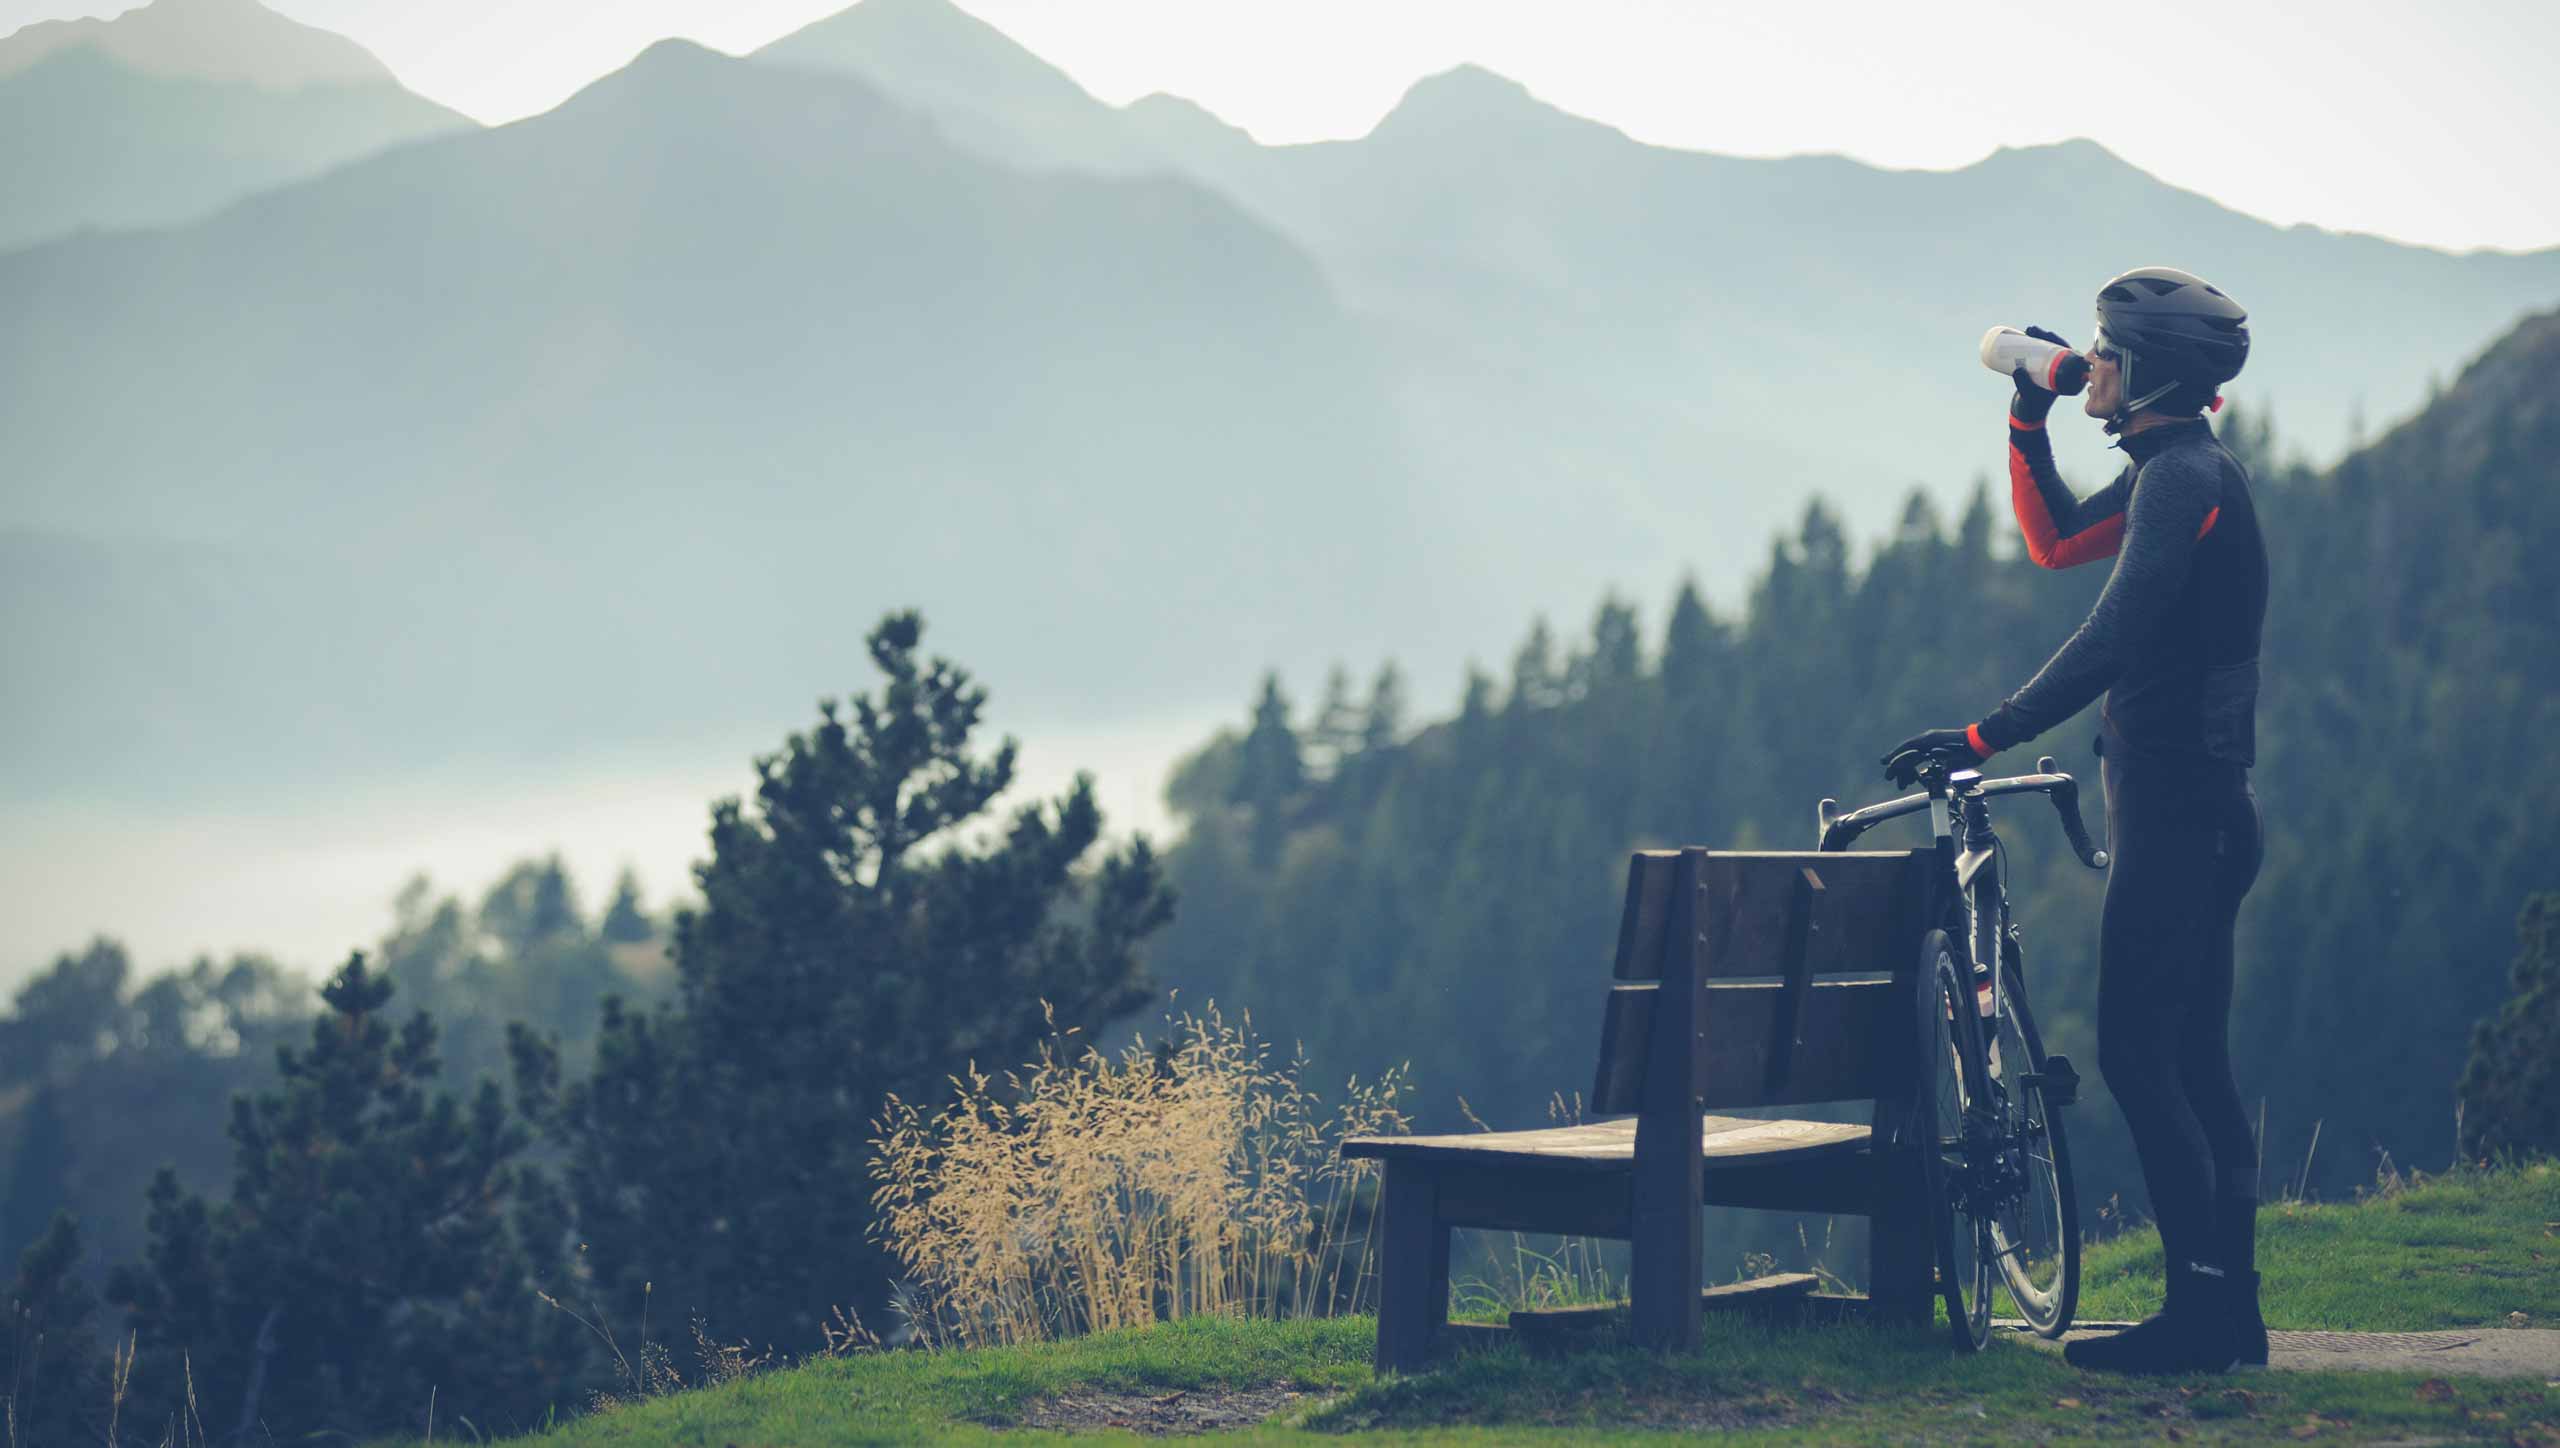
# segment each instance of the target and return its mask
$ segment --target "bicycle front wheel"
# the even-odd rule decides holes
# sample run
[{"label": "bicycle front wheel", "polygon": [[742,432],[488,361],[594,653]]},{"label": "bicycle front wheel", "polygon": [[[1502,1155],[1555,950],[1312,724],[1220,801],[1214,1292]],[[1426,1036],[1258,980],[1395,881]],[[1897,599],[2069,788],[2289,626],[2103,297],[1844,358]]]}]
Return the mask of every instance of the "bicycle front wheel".
[{"label": "bicycle front wheel", "polygon": [[1988,1111],[1990,1090],[1969,966],[1960,966],[1951,941],[1943,931],[1931,931],[1923,942],[1923,979],[1918,993],[1919,1077],[1915,1107],[1916,1145],[1921,1163],[1939,1291],[1957,1347],[1976,1351],[1988,1342],[1994,1278],[1988,1221],[1979,1213],[1977,1184],[1983,1139],[1997,1120]]},{"label": "bicycle front wheel", "polygon": [[2012,1188],[1989,1222],[1991,1246],[2007,1294],[2029,1326],[2046,1338],[2060,1338],[2073,1320],[2080,1283],[2080,1240],[2076,1193],[2064,1125],[2041,1084],[2028,1084],[2027,1074],[2042,1071],[2046,1058],[2024,991],[2015,945],[2003,952],[2002,998],[1989,1063],[2001,1107],[2004,1163]]}]

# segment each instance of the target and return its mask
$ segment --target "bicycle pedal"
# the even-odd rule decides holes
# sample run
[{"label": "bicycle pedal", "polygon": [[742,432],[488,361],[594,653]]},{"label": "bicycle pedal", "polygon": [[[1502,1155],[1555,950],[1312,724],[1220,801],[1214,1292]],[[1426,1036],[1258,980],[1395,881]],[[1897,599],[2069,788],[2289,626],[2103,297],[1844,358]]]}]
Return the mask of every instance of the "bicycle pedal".
[{"label": "bicycle pedal", "polygon": [[2042,1071],[2021,1074],[2021,1084],[2027,1087],[2041,1090],[2045,1101],[2052,1106],[2068,1106],[2076,1102],[2081,1078],[2066,1056],[2054,1053],[2046,1058]]}]

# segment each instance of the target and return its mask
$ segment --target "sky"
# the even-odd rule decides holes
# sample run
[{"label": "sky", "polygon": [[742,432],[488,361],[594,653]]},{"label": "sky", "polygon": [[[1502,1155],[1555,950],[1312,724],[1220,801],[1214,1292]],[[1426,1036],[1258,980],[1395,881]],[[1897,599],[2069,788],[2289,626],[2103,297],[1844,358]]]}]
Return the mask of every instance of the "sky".
[{"label": "sky", "polygon": [[[2560,0],[2440,0],[2425,6],[2344,0],[2317,7],[2257,0],[2149,0],[2136,4],[1728,3],[1718,0],[964,0],[979,15],[1114,104],[1160,90],[1190,98],[1270,144],[1361,135],[1419,78],[1470,61],[1521,81],[1544,100],[1658,144],[1744,155],[1836,152],[1896,168],[1958,168],[2000,147],[2089,136],[2152,174],[2282,225],[2302,222],[2455,249],[2560,245],[2560,106],[2550,103],[2550,59],[2560,55]],[[493,124],[540,112],[668,35],[742,53],[844,6],[839,0],[275,0],[271,8],[362,42],[417,91]],[[0,32],[40,19],[120,12],[128,0],[0,0]]]}]

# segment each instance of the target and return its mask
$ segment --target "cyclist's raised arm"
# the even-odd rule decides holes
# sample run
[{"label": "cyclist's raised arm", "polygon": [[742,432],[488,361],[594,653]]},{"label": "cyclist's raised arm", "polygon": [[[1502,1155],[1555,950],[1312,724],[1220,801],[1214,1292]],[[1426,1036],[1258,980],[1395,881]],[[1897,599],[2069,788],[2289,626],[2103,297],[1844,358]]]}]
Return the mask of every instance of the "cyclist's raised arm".
[{"label": "cyclist's raised arm", "polygon": [[2022,419],[2014,402],[2008,424],[2008,462],[2013,508],[2029,557],[2043,568],[2062,569],[2112,556],[2120,546],[2133,470],[2129,465],[2114,481],[2085,500],[2076,497],[2059,476],[2043,419]]},{"label": "cyclist's raised arm", "polygon": [[2128,497],[2117,562],[2089,617],[2024,687],[1973,728],[1979,752],[1989,754],[2021,744],[2079,712],[2115,681],[2136,642],[2148,634],[2183,589],[2198,542],[2218,507],[2221,482],[2219,471],[2185,458],[2165,455],[2143,469],[2139,489],[2126,480]]}]

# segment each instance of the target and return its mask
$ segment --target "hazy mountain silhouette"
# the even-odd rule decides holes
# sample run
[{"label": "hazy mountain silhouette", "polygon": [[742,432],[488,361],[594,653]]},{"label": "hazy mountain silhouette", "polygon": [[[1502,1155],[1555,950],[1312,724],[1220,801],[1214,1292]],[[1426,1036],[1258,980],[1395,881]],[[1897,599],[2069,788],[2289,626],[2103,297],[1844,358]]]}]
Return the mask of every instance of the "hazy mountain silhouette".
[{"label": "hazy mountain silhouette", "polygon": [[395,77],[378,59],[348,38],[283,17],[254,0],[156,0],[108,19],[93,17],[37,22],[0,39],[0,78],[23,71],[54,55],[77,48],[91,48],[128,70],[164,77],[244,83],[279,89],[314,84],[390,83]]},{"label": "hazy mountain silhouette", "polygon": [[[0,258],[0,342],[2,705],[23,728],[6,789],[151,788],[172,776],[569,748],[801,714],[810,694],[860,681],[853,643],[881,607],[910,602],[1016,706],[1099,721],[1245,694],[1253,672],[1399,653],[1434,690],[1469,649],[1492,657],[1536,609],[1580,610],[1611,585],[1654,601],[1686,567],[1730,590],[1817,491],[1869,532],[1915,480],[1950,491],[1996,464],[2002,388],[1969,355],[1992,321],[2076,323],[2106,271],[2158,260],[2204,269],[2256,310],[2261,343],[2240,396],[2272,400],[2289,439],[2334,451],[2359,406],[2384,422],[2520,311],[2560,298],[2560,253],[2461,256],[2255,221],[2154,179],[2088,142],[2001,152],[1958,172],[1892,172],[1835,157],[1750,160],[1644,146],[1474,67],[1428,79],[1365,139],[1271,148],[1170,96],[1115,109],[945,0],[871,0],[738,62],[670,41],[543,117],[404,145],[167,232],[78,237]],[[75,46],[0,82],[17,86],[65,64],[140,74]],[[2096,428],[2058,424],[2078,478],[2097,481]]]},{"label": "hazy mountain silhouette", "polygon": [[942,0],[867,0],[861,4],[814,23],[754,51],[754,58],[772,63],[846,73],[872,82],[906,106],[932,117],[956,142],[1005,159],[1035,164],[1064,164],[1113,172],[1166,169],[1149,148],[1075,82],[986,23]]},{"label": "hazy mountain silhouette", "polygon": [[1103,718],[1238,692],[1267,659],[1310,663],[1388,621],[1428,633],[1429,561],[1408,511],[1385,381],[1306,256],[1195,183],[1027,173],[981,160],[847,78],[785,74],[668,41],[544,117],[401,148],[173,231],[75,239],[1,258],[0,434],[9,437],[5,705],[14,720],[10,788],[46,790],[359,760],[381,768],[477,752],[555,752],[735,721],[803,718],[808,698],[867,678],[858,639],[883,608],[914,603],[1011,708]]},{"label": "hazy mountain silhouette", "polygon": [[[809,29],[789,59],[855,72],[935,117],[962,143],[1022,164],[1177,168],[1223,190],[1310,248],[1396,357],[1399,403],[1417,450],[1479,506],[1553,509],[1534,536],[1499,528],[1484,562],[1506,570],[1533,566],[1514,544],[1586,565],[1566,579],[1542,565],[1542,597],[1586,597],[1612,582],[1651,584],[1689,560],[1730,581],[1815,489],[1870,517],[1918,478],[1945,484],[1996,465],[2000,386],[1971,362],[1972,344],[1992,322],[2041,322],[2082,337],[2096,285],[2116,269],[2164,262],[2203,271],[2253,308],[2259,348],[2235,395],[2271,404],[2289,443],[2334,457],[2366,417],[2378,426],[2417,407],[2436,378],[2528,310],[2560,301],[2560,252],[2461,255],[2255,220],[2156,179],[2088,141],[2006,150],[1954,172],[1890,171],[1835,156],[1748,159],[1654,147],[1542,103],[1517,83],[1469,65],[1421,81],[1365,139],[1268,148],[1169,97],[1114,110],[1003,36],[938,0],[868,0]],[[2106,460],[2093,427],[2064,438],[2065,465],[2094,480]]]},{"label": "hazy mountain silhouette", "polygon": [[405,90],[376,58],[346,38],[287,19],[251,0],[159,0],[110,20],[46,21],[0,39],[0,250],[89,226],[120,227],[182,221],[242,196],[408,140],[469,127],[469,119]]}]

